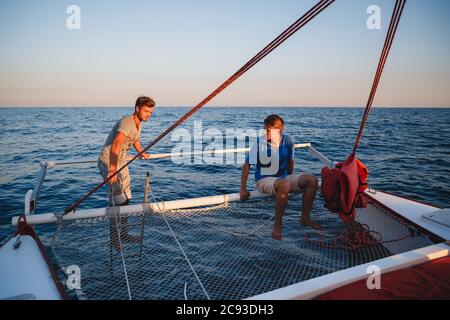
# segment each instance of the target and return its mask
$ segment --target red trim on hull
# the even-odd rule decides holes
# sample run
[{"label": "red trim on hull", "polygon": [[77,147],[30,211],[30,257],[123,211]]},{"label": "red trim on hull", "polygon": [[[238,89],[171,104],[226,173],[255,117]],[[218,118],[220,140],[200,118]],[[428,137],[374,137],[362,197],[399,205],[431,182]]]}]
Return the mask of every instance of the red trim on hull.
[{"label": "red trim on hull", "polygon": [[42,256],[44,259],[49,269],[50,273],[59,293],[61,299],[66,300],[68,299],[67,295],[63,286],[57,274],[57,272],[52,263],[45,250],[45,248],[39,238],[36,234],[32,226],[28,225],[25,216],[20,216],[18,223],[18,228],[16,234],[17,235],[27,236],[31,236],[37,244]]},{"label": "red trim on hull", "polygon": [[[416,266],[380,275],[380,289],[369,290],[366,279],[358,281],[331,291],[316,298],[319,300],[409,300],[413,299],[430,300],[450,300],[450,257],[443,258],[424,263]],[[369,283],[373,284],[371,280]]]}]

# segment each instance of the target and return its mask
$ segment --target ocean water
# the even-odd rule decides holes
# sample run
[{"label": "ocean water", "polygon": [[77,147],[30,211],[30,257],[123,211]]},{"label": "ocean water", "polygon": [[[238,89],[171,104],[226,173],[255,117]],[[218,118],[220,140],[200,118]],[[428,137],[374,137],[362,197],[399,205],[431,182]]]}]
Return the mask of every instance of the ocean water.
[{"label": "ocean water", "polygon": [[[6,108],[0,110],[0,151],[0,240],[13,230],[9,225],[11,217],[23,213],[25,193],[35,185],[40,161],[78,159],[96,159],[111,128],[118,119],[132,112],[132,108]],[[370,169],[369,183],[372,188],[387,191],[444,207],[450,207],[450,109],[407,109],[382,108],[373,110],[357,155]],[[204,108],[180,127],[192,131],[194,121],[202,121],[203,130],[214,127],[224,133],[227,128],[242,129],[260,129],[265,116],[275,112],[285,119],[287,132],[296,143],[309,142],[332,160],[341,161],[351,152],[363,111],[359,108],[228,108]],[[236,164],[202,164],[180,165],[167,160],[152,161],[136,161],[131,167],[133,202],[142,202],[145,173],[150,172],[153,192],[162,200],[177,199],[226,193],[238,192],[240,183],[240,166]],[[79,167],[68,167],[49,170],[40,197],[36,214],[62,211],[102,181],[95,165],[86,165]],[[186,112],[188,108],[157,108],[152,118],[143,126],[142,139],[143,147]],[[296,152],[296,170],[313,172],[319,176],[322,165],[313,161],[304,149]],[[107,205],[106,189],[103,188],[84,202],[79,208],[103,207]],[[170,135],[151,149],[150,153],[170,152],[175,144]],[[249,189],[254,188],[254,178],[250,177]]]}]

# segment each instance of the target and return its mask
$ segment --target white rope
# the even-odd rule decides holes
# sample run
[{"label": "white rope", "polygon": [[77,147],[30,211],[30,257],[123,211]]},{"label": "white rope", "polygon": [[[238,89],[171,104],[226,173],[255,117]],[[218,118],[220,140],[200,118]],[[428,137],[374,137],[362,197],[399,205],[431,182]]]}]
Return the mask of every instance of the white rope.
[{"label": "white rope", "polygon": [[261,225],[252,231],[248,233],[239,233],[228,231],[227,230],[216,227],[205,222],[201,222],[204,224],[218,231],[235,236],[242,237],[250,236],[256,233],[260,230],[272,220],[274,216],[273,215],[268,219]]},{"label": "white rope", "polygon": [[163,212],[166,212],[171,214],[176,213],[196,213],[213,211],[215,210],[227,208],[229,203],[227,202],[229,201],[225,201],[224,203],[218,205],[200,208],[194,208],[190,209],[186,208],[187,209],[168,209]]},{"label": "white rope", "polygon": [[133,300],[132,299],[130,288],[127,271],[126,264],[124,256],[123,251],[124,248],[122,244],[119,230],[118,225],[117,216],[117,212],[115,216],[116,221],[115,221],[117,233],[118,233],[118,239],[120,248],[120,252],[122,260],[125,278],[128,292],[129,298],[129,300]]},{"label": "white rope", "polygon": [[[202,283],[195,270],[186,254],[181,245],[177,237],[166,218],[165,215],[162,215],[168,227],[171,232],[181,251],[189,265],[196,278],[200,285],[208,300],[211,300],[207,292]],[[159,206],[158,202],[155,197],[150,186],[149,185],[149,190],[151,195],[159,210],[162,212],[161,208]]]},{"label": "white rope", "polygon": [[[120,252],[122,260],[124,272],[127,288],[129,299],[130,300],[132,300],[131,292],[129,283],[126,265],[125,258],[123,252],[124,247],[123,246],[121,239],[120,233],[118,225],[118,213],[116,210],[115,215],[115,223],[118,236],[118,239],[120,248]],[[114,198],[112,196],[111,200],[112,199],[113,206],[115,206]],[[110,191],[111,197],[113,194],[111,188]]]}]

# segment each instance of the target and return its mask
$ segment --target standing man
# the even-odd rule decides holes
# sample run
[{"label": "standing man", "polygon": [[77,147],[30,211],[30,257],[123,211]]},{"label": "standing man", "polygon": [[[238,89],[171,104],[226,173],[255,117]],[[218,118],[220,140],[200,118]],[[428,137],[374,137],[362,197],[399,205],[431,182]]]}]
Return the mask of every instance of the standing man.
[{"label": "standing man", "polygon": [[[143,150],[140,140],[140,136],[142,128],[142,122],[147,122],[153,112],[155,105],[154,100],[148,97],[139,97],[135,104],[135,109],[134,113],[119,120],[115,125],[108,136],[98,160],[98,165],[101,175],[105,180],[126,164],[128,153],[132,145],[139,154]],[[115,176],[110,179],[107,183],[110,206],[122,206],[127,205],[132,197],[131,192],[129,170],[127,166]],[[121,239],[133,242],[139,242],[140,238],[128,234],[128,227],[127,218],[119,218]],[[120,252],[121,248],[117,240],[117,227],[115,221],[111,221],[110,227],[111,237],[111,241],[116,250]],[[147,159],[150,157],[147,153],[143,153],[140,158]]]},{"label": "standing man", "polygon": [[[127,163],[128,152],[132,145],[139,154],[143,149],[140,140],[140,136],[142,128],[142,122],[147,122],[153,112],[155,105],[154,100],[148,97],[139,97],[136,102],[135,107],[135,112],[131,115],[125,117],[118,121],[113,128],[107,138],[98,161],[98,167],[103,178],[106,179],[112,175],[119,169]],[[126,167],[107,182],[110,206],[118,206],[127,205],[131,198],[130,179],[128,167]],[[141,157],[147,160],[150,156],[144,153]]]},{"label": "standing man", "polygon": [[264,121],[265,136],[257,138],[257,143],[252,147],[243,167],[241,180],[240,195],[241,200],[245,201],[251,196],[247,189],[247,182],[251,163],[255,165],[255,176],[258,191],[262,193],[272,194],[276,196],[276,200],[275,221],[272,233],[272,238],[276,240],[281,240],[282,236],[282,219],[288,200],[288,193],[303,193],[302,204],[302,210],[300,224],[317,229],[323,228],[318,224],[310,219],[310,215],[318,185],[318,180],[313,174],[294,174],[294,144],[292,140],[289,136],[283,134],[284,126],[284,121],[279,115],[270,115]]}]

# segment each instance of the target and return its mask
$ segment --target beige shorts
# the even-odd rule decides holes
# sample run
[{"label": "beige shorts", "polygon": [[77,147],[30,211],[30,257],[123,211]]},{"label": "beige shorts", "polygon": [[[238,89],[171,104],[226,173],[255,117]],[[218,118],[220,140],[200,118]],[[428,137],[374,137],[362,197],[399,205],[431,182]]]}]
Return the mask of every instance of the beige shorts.
[{"label": "beige shorts", "polygon": [[299,187],[298,182],[302,174],[292,174],[285,177],[286,178],[272,177],[267,177],[259,180],[256,185],[259,192],[267,194],[271,194],[275,195],[276,193],[274,185],[275,181],[279,179],[284,179],[290,182],[290,193],[302,193],[303,189]]},{"label": "beige shorts", "polygon": [[[108,190],[109,200],[109,205],[114,206],[120,205],[124,203],[132,198],[130,185],[131,183],[128,167],[127,167],[117,174],[117,181],[111,185],[109,182],[106,185]],[[100,173],[103,179],[107,179],[108,175],[108,167],[102,161],[98,161],[98,165]],[[119,169],[122,166],[118,165]]]}]

